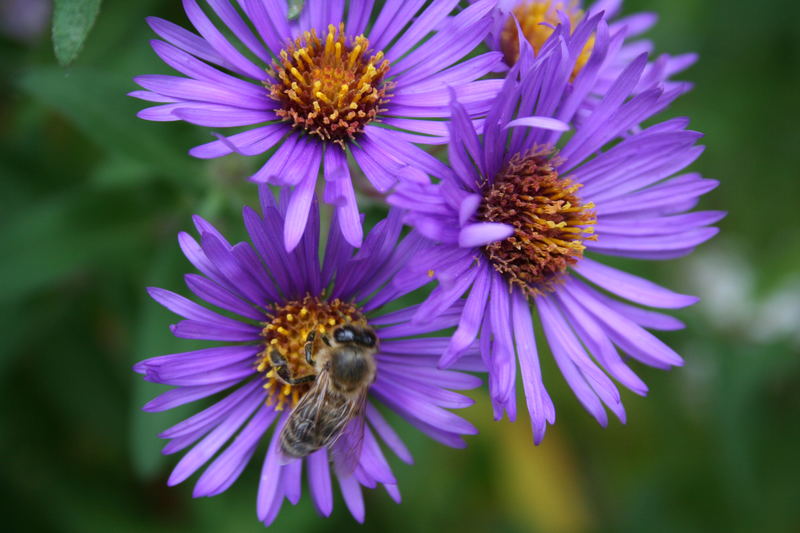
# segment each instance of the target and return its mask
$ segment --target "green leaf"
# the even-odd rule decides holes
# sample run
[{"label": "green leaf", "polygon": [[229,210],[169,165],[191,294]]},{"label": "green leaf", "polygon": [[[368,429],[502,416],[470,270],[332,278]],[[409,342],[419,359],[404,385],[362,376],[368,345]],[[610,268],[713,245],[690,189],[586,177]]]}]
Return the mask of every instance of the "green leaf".
[{"label": "green leaf", "polygon": [[52,34],[55,54],[58,61],[62,66],[66,66],[76,58],[82,47],[85,40],[95,21],[100,9],[101,0],[55,0],[53,19]]},{"label": "green leaf", "polygon": [[304,0],[289,0],[288,13],[288,18],[292,20],[298,18],[303,8]]}]

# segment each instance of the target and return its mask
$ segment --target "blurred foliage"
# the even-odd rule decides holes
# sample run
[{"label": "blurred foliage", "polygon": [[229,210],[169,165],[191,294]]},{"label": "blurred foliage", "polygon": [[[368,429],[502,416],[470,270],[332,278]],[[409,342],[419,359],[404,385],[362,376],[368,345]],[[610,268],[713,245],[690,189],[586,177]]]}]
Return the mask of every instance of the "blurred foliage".
[{"label": "blurred foliage", "polygon": [[[625,267],[682,291],[696,291],[706,300],[679,314],[689,328],[661,336],[686,356],[687,366],[670,373],[641,369],[652,390],[646,400],[625,393],[629,424],[600,429],[580,407],[547,357],[543,357],[545,379],[558,408],[558,422],[540,447],[533,447],[525,414],[515,424],[492,422],[484,393],[466,415],[482,429],[466,450],[446,450],[398,422],[416,459],[414,467],[393,462],[405,502],[397,506],[381,491],[367,493],[367,530],[556,532],[797,531],[800,427],[800,340],[796,325],[800,323],[800,223],[792,206],[800,194],[797,175],[797,89],[800,85],[800,5],[789,0],[775,0],[758,12],[745,0],[627,0],[624,11],[656,10],[662,21],[649,34],[661,52],[699,51],[702,60],[683,76],[697,85],[664,116],[689,115],[709,147],[694,169],[723,182],[703,203],[703,207],[729,210],[721,236],[689,258],[666,263],[621,262]],[[181,275],[191,269],[177,247],[176,232],[189,227],[192,212],[209,217],[233,237],[241,236],[240,205],[255,202],[255,189],[244,180],[259,158],[198,161],[185,154],[189,147],[211,139],[206,130],[177,123],[147,123],[134,117],[143,104],[127,97],[134,74],[170,72],[147,46],[152,35],[143,18],[152,13],[187,25],[178,2],[106,0],[80,56],[70,68],[57,66],[47,20],[23,26],[28,33],[8,32],[0,37],[0,275],[0,333],[4,342],[0,362],[0,497],[7,530],[75,532],[142,531],[261,531],[254,506],[259,465],[254,463],[228,493],[205,501],[192,501],[190,486],[167,488],[164,482],[175,457],[162,457],[156,433],[186,413],[142,414],[139,407],[159,389],[130,372],[131,363],[151,355],[192,348],[190,342],[173,340],[166,326],[175,318],[145,297],[144,286],[182,287]],[[296,508],[287,504],[273,528],[278,531],[335,531],[355,525],[339,499],[331,520],[318,519],[306,495]],[[42,2],[0,1],[19,10]],[[74,40],[61,55],[69,60],[81,44]],[[368,222],[381,217],[379,207],[368,207]]]}]

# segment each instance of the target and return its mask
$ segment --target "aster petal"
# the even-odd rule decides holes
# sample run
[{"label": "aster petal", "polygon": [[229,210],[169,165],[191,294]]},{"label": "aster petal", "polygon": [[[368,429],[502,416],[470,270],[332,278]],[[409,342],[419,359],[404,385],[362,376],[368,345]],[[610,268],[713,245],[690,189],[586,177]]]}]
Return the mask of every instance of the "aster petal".
[{"label": "aster petal", "polygon": [[213,134],[218,140],[194,147],[188,153],[194,157],[205,159],[216,158],[233,153],[248,156],[261,154],[279,142],[290,131],[284,124],[271,124],[264,126],[252,128],[244,132],[225,137],[220,134]]},{"label": "aster petal", "polygon": [[708,228],[698,228],[666,236],[655,236],[637,237],[613,235],[608,234],[600,236],[599,241],[586,241],[586,246],[593,251],[604,254],[656,260],[680,257],[691,252],[696,246],[710,239],[719,232],[719,228],[712,227]]},{"label": "aster petal", "polygon": [[595,226],[596,233],[632,236],[643,236],[664,235],[701,227],[716,223],[725,217],[727,213],[722,211],[700,211],[663,217],[637,218],[634,222],[630,220],[621,220],[607,219],[603,220]]},{"label": "aster petal", "polygon": [[192,368],[196,365],[212,365],[222,366],[243,360],[256,353],[256,347],[247,345],[238,345],[236,346],[223,346],[165,355],[149,358],[138,363],[133,367],[136,372],[144,375],[148,369],[160,369],[168,367],[187,367]]},{"label": "aster petal", "polygon": [[484,16],[488,10],[493,7],[494,0],[481,0],[462,11],[454,17],[449,19],[447,25],[442,27],[428,40],[423,42],[399,61],[393,65],[393,69],[400,73],[396,79],[399,84],[405,85],[414,80],[422,79],[450,66],[476,48],[484,39],[491,24],[490,18]]},{"label": "aster petal", "polygon": [[336,208],[337,219],[343,236],[349,244],[355,247],[361,247],[363,240],[363,230],[361,222],[361,216],[359,212],[353,185],[351,179],[345,179],[332,182],[327,185],[333,190],[333,194],[342,199],[342,205],[337,205]]},{"label": "aster petal", "polygon": [[263,79],[263,71],[256,66],[239,52],[223,35],[211,22],[198,5],[195,0],[183,0],[183,6],[187,16],[194,26],[206,41],[239,73],[250,77],[256,80]]},{"label": "aster petal", "polygon": [[504,223],[486,222],[479,222],[466,225],[459,231],[459,245],[466,248],[483,246],[498,241],[503,240],[514,234],[515,230],[513,226]]},{"label": "aster petal", "polygon": [[176,47],[206,61],[222,66],[230,67],[230,64],[203,38],[169,21],[156,17],[147,17],[146,20],[155,33]]},{"label": "aster petal", "polygon": [[130,91],[132,92],[127,93],[127,97],[128,96],[140,99],[146,101],[150,102],[167,103],[175,103],[180,101],[177,99],[149,91],[143,90]]},{"label": "aster petal", "polygon": [[272,408],[263,405],[237,436],[230,446],[215,459],[203,473],[198,480],[193,491],[193,497],[209,497],[222,493],[233,484],[247,465],[255,450],[260,439],[274,420],[276,413]]},{"label": "aster petal", "polygon": [[289,502],[296,506],[302,495],[302,471],[303,461],[293,461],[283,466],[282,471],[282,482],[284,494]]},{"label": "aster petal", "polygon": [[402,357],[423,356],[439,356],[446,348],[450,342],[450,338],[444,337],[427,337],[423,338],[399,339],[382,339],[380,347],[379,358],[385,355],[398,355]]},{"label": "aster petal", "polygon": [[464,226],[475,214],[483,199],[482,195],[476,194],[470,194],[465,197],[459,207],[459,225]]},{"label": "aster petal", "polygon": [[664,331],[671,331],[683,329],[687,326],[683,322],[672,316],[657,312],[641,308],[618,301],[599,293],[595,292],[596,297],[609,307],[639,325],[646,328]]},{"label": "aster petal", "polygon": [[679,366],[683,364],[682,358],[665,344],[630,320],[615,312],[606,306],[591,294],[582,283],[575,280],[570,280],[564,284],[564,289],[601,324],[610,338],[628,354],[646,364],[659,368],[667,368],[671,366]]},{"label": "aster petal", "polygon": [[226,127],[247,126],[275,120],[276,116],[273,111],[261,109],[249,109],[220,104],[191,102],[186,104],[177,105],[172,112],[173,115],[184,121],[201,126],[214,127]]},{"label": "aster petal", "polygon": [[375,50],[384,50],[413,17],[426,0],[387,0],[380,12],[370,32],[369,36]]},{"label": "aster petal", "polygon": [[282,468],[280,460],[279,443],[279,435],[289,415],[289,411],[285,411],[276,425],[271,437],[270,443],[263,463],[257,497],[257,513],[259,520],[266,521],[276,502],[282,500],[282,495],[280,489],[281,472]]},{"label": "aster petal", "polygon": [[560,120],[551,117],[541,116],[531,116],[527,117],[519,118],[506,123],[505,129],[517,127],[528,127],[544,129],[556,131],[568,131],[570,128],[568,124]]},{"label": "aster petal", "polygon": [[366,407],[366,417],[372,427],[391,450],[403,461],[409,464],[413,464],[413,459],[409,451],[399,436],[394,430],[386,421],[377,409],[369,402]]},{"label": "aster petal", "polygon": [[579,274],[606,290],[634,302],[652,307],[667,308],[679,308],[689,306],[697,302],[700,298],[673,292],[643,278],[621,271],[588,258],[584,258],[573,267]]},{"label": "aster petal", "polygon": [[159,434],[159,438],[172,439],[182,437],[204,431],[215,425],[233,409],[260,387],[260,383],[256,380],[249,383],[241,387],[221,400],[164,431]]},{"label": "aster petal", "polygon": [[264,307],[271,299],[269,294],[257,279],[258,274],[253,273],[237,258],[237,254],[230,250],[214,235],[210,233],[203,233],[201,237],[202,246],[207,256],[224,278],[228,280],[230,285],[236,287],[252,302],[259,306]]},{"label": "aster petal", "polygon": [[208,310],[186,298],[170,291],[156,287],[148,287],[147,290],[149,295],[160,304],[174,313],[186,318],[212,321],[219,320],[224,323],[238,323],[233,320]]},{"label": "aster petal", "polygon": [[590,316],[565,291],[557,294],[562,309],[570,324],[574,327],[579,338],[593,356],[611,376],[636,394],[645,395],[649,389],[646,385],[623,361],[611,341],[594,319]]},{"label": "aster petal", "polygon": [[239,383],[238,379],[227,382],[191,387],[182,387],[169,390],[161,394],[148,402],[143,406],[142,410],[148,412],[157,412],[166,410],[207,397],[219,392]]},{"label": "aster petal", "polygon": [[705,149],[700,146],[692,146],[700,136],[698,133],[689,131],[650,133],[647,129],[644,133],[628,138],[618,145],[599,155],[577,169],[577,175],[585,186],[582,193],[597,203],[613,200],[617,196],[639,190],[656,183],[680,171],[694,161]]},{"label": "aster petal", "polygon": [[417,323],[426,322],[439,315],[453,305],[470,287],[478,274],[478,269],[474,268],[469,268],[464,272],[460,273],[458,277],[451,282],[446,284],[441,284],[433,290],[430,297],[424,302],[419,307],[413,321]]},{"label": "aster petal", "polygon": [[283,44],[291,38],[291,32],[288,23],[286,2],[281,0],[241,0],[239,2],[256,28],[260,36],[275,55],[283,48]]},{"label": "aster petal", "polygon": [[225,341],[231,342],[254,341],[258,339],[260,329],[256,327],[243,325],[235,326],[221,325],[215,322],[208,322],[193,320],[184,320],[170,327],[173,335],[180,338],[206,340]]},{"label": "aster petal", "polygon": [[158,40],[152,40],[150,44],[158,56],[168,65],[177,71],[192,78],[220,85],[231,91],[247,96],[263,96],[263,90],[259,91],[258,86],[225,73],[175,46],[166,42]]},{"label": "aster petal", "polygon": [[438,383],[427,383],[424,379],[420,379],[419,376],[414,376],[415,379],[403,379],[406,374],[406,365],[395,365],[384,360],[381,370],[382,378],[385,382],[397,386],[403,386],[407,388],[423,395],[436,405],[446,408],[465,408],[474,404],[474,400],[466,396],[444,389]]},{"label": "aster petal", "polygon": [[674,212],[677,206],[682,206],[685,202],[693,200],[717,187],[719,183],[717,180],[702,179],[698,174],[686,174],[658,184],[643,190],[622,196],[617,199],[604,202],[597,206],[597,214],[605,216],[647,212],[657,214]]},{"label": "aster petal", "polygon": [[477,430],[471,423],[456,415],[429,402],[424,395],[406,387],[401,384],[392,382],[386,379],[379,374],[372,388],[373,394],[385,404],[391,407],[399,413],[403,413],[425,423],[452,433],[463,434],[476,434]]},{"label": "aster petal", "polygon": [[206,0],[214,11],[237,38],[242,43],[255,55],[262,61],[268,63],[270,59],[270,54],[261,43],[228,0]]},{"label": "aster petal", "polygon": [[563,316],[547,297],[542,296],[536,299],[536,303],[541,319],[543,328],[555,360],[562,374],[579,401],[590,414],[597,420],[600,425],[606,427],[608,419],[602,403],[606,403],[610,407],[620,405],[619,393],[609,379],[589,360],[588,356],[575,338],[573,333],[565,327]]},{"label": "aster petal", "polygon": [[622,0],[597,0],[591,7],[591,14],[603,12],[604,16],[608,18],[613,17],[619,10],[622,4]]},{"label": "aster petal", "polygon": [[515,404],[516,358],[515,360],[510,311],[510,302],[509,289],[506,281],[497,275],[492,275],[491,280],[491,295],[489,303],[489,314],[493,338],[493,358],[490,376],[490,391],[495,409],[494,418],[499,421],[502,417],[502,407],[506,410],[509,420],[513,421],[515,417]]},{"label": "aster petal", "polygon": [[448,167],[440,161],[425,151],[409,143],[399,141],[392,135],[396,132],[373,126],[366,126],[365,131],[367,137],[374,148],[369,148],[389,154],[395,162],[404,162],[421,170],[432,175],[440,177],[446,175],[449,171]]},{"label": "aster petal", "polygon": [[626,68],[606,94],[594,113],[590,117],[568,142],[561,151],[560,156],[576,165],[583,160],[586,156],[600,147],[597,143],[592,143],[591,139],[610,117],[620,104],[629,96],[639,79],[647,61],[647,55],[640,55]]},{"label": "aster petal", "polygon": [[348,7],[347,16],[347,24],[346,26],[349,32],[354,35],[358,35],[364,33],[374,6],[374,0],[364,0],[360,2],[351,2]]},{"label": "aster petal", "polygon": [[624,28],[627,36],[634,36],[645,32],[654,26],[658,18],[654,13],[645,13],[638,13],[618,19],[610,26],[611,31],[616,31],[619,29]]},{"label": "aster petal", "polygon": [[253,374],[255,370],[250,360],[241,362],[227,363],[216,362],[205,365],[198,365],[194,368],[181,368],[173,366],[161,367],[154,369],[148,369],[145,379],[167,385],[186,386],[194,386],[225,382],[236,379],[241,380]]},{"label": "aster petal", "polygon": [[[359,167],[364,173],[371,184],[380,192],[386,192],[393,186],[397,179],[399,173],[400,165],[388,158],[384,157],[376,150],[370,150],[369,140],[365,140],[362,144],[364,148],[351,146],[351,152]],[[383,164],[379,164],[373,156],[374,155],[380,157]]]},{"label": "aster petal", "polygon": [[354,476],[337,476],[337,477],[345,504],[356,521],[363,523],[365,516],[365,511],[362,491],[360,485]]},{"label": "aster petal", "polygon": [[308,174],[301,181],[292,194],[288,208],[284,228],[284,245],[289,252],[296,247],[302,236],[307,224],[317,178],[317,170],[319,167],[319,156],[308,165],[315,170],[312,172],[310,168]]},{"label": "aster petal", "polygon": [[306,460],[308,464],[307,473],[309,486],[314,506],[319,514],[326,517],[331,514],[333,507],[333,496],[331,484],[328,455],[327,449],[321,449],[309,455]]},{"label": "aster petal", "polygon": [[325,253],[321,276],[321,281],[323,286],[327,286],[330,282],[334,273],[340,271],[352,255],[353,247],[345,239],[338,221],[338,217],[335,213],[331,220],[327,243],[325,247]]},{"label": "aster petal", "polygon": [[386,52],[386,57],[393,63],[397,62],[400,58],[414,46],[422,40],[422,38],[435,28],[453,9],[458,4],[458,0],[441,0],[428,5],[426,9],[419,15]]},{"label": "aster petal", "polygon": [[161,122],[176,121],[181,119],[173,113],[177,110],[186,107],[188,104],[181,102],[179,103],[167,104],[145,108],[137,112],[136,116],[144,120]]},{"label": "aster petal", "polygon": [[[455,87],[475,80],[486,74],[502,61],[502,54],[498,52],[489,52],[469,59],[445,69],[429,75],[421,74],[415,69],[407,72],[403,77],[403,85],[402,92],[407,95],[442,90],[448,87]],[[434,68],[441,69],[440,64]]]},{"label": "aster petal", "polygon": [[[284,291],[289,290],[293,292],[296,287],[290,274],[287,269],[290,261],[283,247],[279,247],[274,244],[281,241],[282,236],[275,231],[275,225],[271,223],[282,219],[274,208],[265,211],[265,220],[249,207],[244,207],[243,212],[243,217],[246,229],[261,259],[265,264],[270,275],[274,277],[277,283]],[[268,190],[261,194],[272,194]]]},{"label": "aster petal", "polygon": [[364,426],[363,444],[362,453],[359,460],[359,470],[369,473],[372,479],[379,483],[388,484],[396,484],[397,482],[385,457],[381,450],[375,437],[369,427]]},{"label": "aster petal", "polygon": [[515,290],[512,294],[511,302],[512,320],[515,341],[527,406],[531,420],[534,443],[538,445],[543,440],[548,422],[552,424],[555,420],[555,409],[543,383],[533,328],[530,305],[521,291]]},{"label": "aster petal", "polygon": [[478,334],[489,294],[491,274],[488,270],[488,266],[481,265],[480,269],[470,290],[458,326],[446,351],[442,353],[439,366],[447,368],[460,357],[467,347],[474,341]]},{"label": "aster petal", "polygon": [[263,393],[256,392],[243,401],[213,430],[201,441],[185,455],[181,459],[173,470],[167,482],[168,486],[173,486],[187,479],[213,456],[245,422],[263,401]]}]

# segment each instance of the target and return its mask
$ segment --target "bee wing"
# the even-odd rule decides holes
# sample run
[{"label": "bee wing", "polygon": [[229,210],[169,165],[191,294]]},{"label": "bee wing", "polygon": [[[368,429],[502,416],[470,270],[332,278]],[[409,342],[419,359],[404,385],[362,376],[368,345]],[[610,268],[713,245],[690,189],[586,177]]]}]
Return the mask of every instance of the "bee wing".
[{"label": "bee wing", "polygon": [[348,415],[349,422],[344,428],[339,438],[330,447],[335,469],[338,475],[345,477],[354,472],[360,461],[364,438],[365,408],[367,392],[366,387],[359,396],[350,402],[350,411]]},{"label": "bee wing", "polygon": [[329,391],[330,380],[327,372],[321,372],[315,380],[314,385],[300,400],[288,417],[281,431],[281,464],[287,464],[293,460],[304,456],[325,445],[320,434],[321,414],[325,407]]}]

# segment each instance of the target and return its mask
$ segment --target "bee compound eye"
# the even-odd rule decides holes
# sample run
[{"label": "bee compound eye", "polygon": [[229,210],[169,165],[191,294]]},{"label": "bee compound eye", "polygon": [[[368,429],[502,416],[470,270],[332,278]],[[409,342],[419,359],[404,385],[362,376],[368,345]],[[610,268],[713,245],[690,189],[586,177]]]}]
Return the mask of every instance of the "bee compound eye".
[{"label": "bee compound eye", "polygon": [[359,341],[363,346],[370,347],[374,347],[376,343],[376,337],[372,332],[368,330],[364,330],[359,339]]},{"label": "bee compound eye", "polygon": [[355,334],[352,328],[348,326],[337,328],[334,332],[334,339],[338,342],[342,343],[347,342],[352,342],[355,338]]}]

